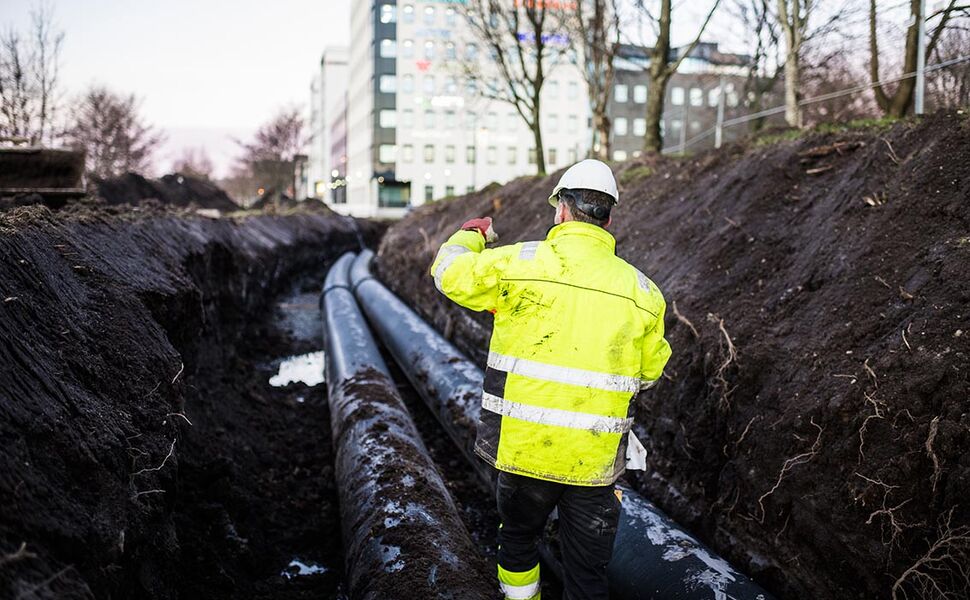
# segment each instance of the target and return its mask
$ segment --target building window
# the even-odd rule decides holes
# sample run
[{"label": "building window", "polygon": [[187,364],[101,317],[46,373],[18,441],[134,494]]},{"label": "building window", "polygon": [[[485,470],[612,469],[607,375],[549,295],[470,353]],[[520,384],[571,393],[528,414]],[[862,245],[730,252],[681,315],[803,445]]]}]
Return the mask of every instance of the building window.
[{"label": "building window", "polygon": [[393,163],[396,159],[396,146],[392,144],[383,144],[379,146],[379,161],[383,163]]},{"label": "building window", "polygon": [[453,131],[456,127],[456,114],[454,110],[449,110],[445,112],[445,128],[449,131]]},{"label": "building window", "polygon": [[738,94],[735,90],[733,83],[729,83],[725,86],[726,96],[726,101],[729,107],[737,107],[739,102]]},{"label": "building window", "polygon": [[513,165],[517,164],[517,149],[514,145],[507,148],[507,161],[509,165]]},{"label": "building window", "polygon": [[380,19],[381,23],[395,23],[397,19],[396,18],[396,5],[390,4],[386,4],[381,6],[381,10]]},{"label": "building window", "polygon": [[559,95],[560,86],[558,81],[550,81],[546,83],[547,95],[550,99],[558,99]]},{"label": "building window", "polygon": [[450,60],[454,60],[457,58],[457,54],[455,44],[452,42],[446,42],[445,47],[445,58]]},{"label": "building window", "polygon": [[633,98],[635,103],[645,103],[647,99],[647,85],[635,85],[633,89]]},{"label": "building window", "polygon": [[396,79],[395,75],[381,75],[379,82],[379,88],[380,92],[385,93],[396,93]]},{"label": "building window", "polygon": [[517,113],[513,112],[507,112],[507,127],[508,131],[512,132],[516,131],[518,123],[518,118]]},{"label": "building window", "polygon": [[402,45],[401,56],[408,59],[413,58],[414,54],[414,44],[413,40],[407,39],[409,40],[403,40]]},{"label": "building window", "polygon": [[452,76],[448,76],[445,81],[445,92],[452,95],[457,94],[457,79]]},{"label": "building window", "polygon": [[403,21],[406,23],[414,23],[414,5],[408,4],[403,6]]},{"label": "building window", "polygon": [[477,116],[473,111],[469,111],[464,113],[464,128],[469,131],[474,129],[477,125]]},{"label": "building window", "polygon": [[554,148],[550,148],[548,151],[548,166],[554,166],[557,162],[557,150]]},{"label": "building window", "polygon": [[488,112],[486,119],[486,128],[490,130],[494,131],[498,129],[498,116],[496,112]]},{"label": "building window", "polygon": [[391,109],[387,109],[379,111],[379,123],[381,128],[395,128],[397,125],[397,114],[395,110]]},{"label": "building window", "polygon": [[449,26],[454,26],[456,23],[456,12],[454,8],[450,7],[445,10],[445,14],[446,24]]},{"label": "building window", "polygon": [[568,151],[568,160],[569,164],[573,164],[577,162],[577,150],[574,148],[570,148]]},{"label": "building window", "polygon": [[475,189],[474,186],[470,185],[466,187],[466,194],[469,194],[474,193]]},{"label": "building window", "polygon": [[528,152],[528,162],[531,166],[537,164],[537,153],[535,148],[530,148]]},{"label": "building window", "polygon": [[578,98],[579,92],[579,88],[578,83],[574,81],[570,81],[567,85],[567,95],[568,99],[574,99]]},{"label": "building window", "polygon": [[628,131],[628,122],[626,118],[619,117],[619,118],[614,119],[614,133],[617,135],[623,136],[627,135]]},{"label": "building window", "polygon": [[424,162],[429,163],[433,163],[435,159],[435,150],[434,145],[428,144],[424,146],[423,153]]},{"label": "building window", "polygon": [[715,88],[708,91],[708,103],[710,107],[714,107],[718,106],[719,102],[719,88]]},{"label": "building window", "polygon": [[567,121],[567,133],[576,133],[578,130],[578,117],[575,115],[569,115]]},{"label": "building window", "polygon": [[434,198],[434,190],[433,185],[426,185],[424,188],[424,198],[426,202],[431,202]]},{"label": "building window", "polygon": [[690,105],[696,107],[700,107],[704,105],[703,98],[703,90],[700,88],[690,88]]},{"label": "building window", "polygon": [[408,94],[413,93],[414,89],[414,79],[411,74],[407,74],[402,76],[401,91]]},{"label": "building window", "polygon": [[401,126],[404,128],[412,128],[414,125],[414,115],[413,110],[409,109],[404,109],[401,114]]},{"label": "building window", "polygon": [[547,128],[548,132],[553,133],[557,132],[559,126],[558,119],[558,115],[553,115],[548,116],[547,123]]},{"label": "building window", "polygon": [[424,43],[424,58],[428,60],[434,60],[434,41],[429,40]]},{"label": "building window", "polygon": [[466,47],[465,54],[466,59],[475,59],[478,53],[478,49],[477,45],[473,43],[469,43]]},{"label": "building window", "polygon": [[456,155],[456,149],[454,145],[445,145],[445,162],[452,165],[455,161]]},{"label": "building window", "polygon": [[680,106],[684,105],[685,95],[684,88],[680,87],[672,87],[670,95],[671,104],[675,106]]},{"label": "building window", "polygon": [[413,160],[413,145],[407,144],[402,146],[401,151],[401,158],[402,162],[411,163]]},{"label": "building window", "polygon": [[476,160],[476,150],[475,146],[466,146],[466,162],[469,164],[475,164]]},{"label": "building window", "polygon": [[624,84],[617,84],[614,89],[615,93],[614,96],[616,102],[620,103],[624,103],[628,102],[628,86]]},{"label": "building window", "polygon": [[488,146],[487,151],[487,164],[493,165],[497,163],[497,146]]},{"label": "building window", "polygon": [[618,150],[613,152],[613,161],[624,161],[627,159],[627,155],[626,151]]},{"label": "building window", "polygon": [[435,90],[435,79],[433,75],[425,75],[423,79],[423,92],[428,95],[433,95]]},{"label": "building window", "polygon": [[427,129],[433,129],[435,126],[435,113],[431,110],[426,110],[424,114],[424,127]]},{"label": "building window", "polygon": [[701,123],[695,120],[690,122],[690,131],[695,132],[695,133],[699,131],[701,127]]},{"label": "building window", "polygon": [[424,10],[424,25],[434,25],[435,19],[435,10],[433,6],[426,6]]},{"label": "building window", "polygon": [[646,135],[646,120],[643,118],[635,118],[633,121],[633,135],[641,137]]},{"label": "building window", "polygon": [[396,41],[389,39],[382,39],[380,43],[380,56],[383,58],[392,58],[396,57]]},{"label": "building window", "polygon": [[452,185],[447,185],[445,188],[445,197],[453,197],[455,194],[455,187]]},{"label": "building window", "polygon": [[670,129],[672,134],[681,130],[682,125],[682,121],[678,119],[674,119],[670,121]]}]

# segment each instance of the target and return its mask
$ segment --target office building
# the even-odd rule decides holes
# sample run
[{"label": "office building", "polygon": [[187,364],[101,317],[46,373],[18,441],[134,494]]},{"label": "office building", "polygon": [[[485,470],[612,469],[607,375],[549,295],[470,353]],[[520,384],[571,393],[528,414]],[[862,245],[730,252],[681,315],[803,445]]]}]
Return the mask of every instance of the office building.
[{"label": "office building", "polygon": [[[459,61],[473,61],[487,75],[495,66],[485,49],[473,39],[454,1],[414,1],[374,0],[353,3],[351,18],[353,41],[350,48],[346,122],[346,170],[340,171],[331,186],[346,192],[333,207],[340,212],[369,217],[400,216],[411,206],[467,192],[493,182],[505,183],[515,177],[536,173],[535,138],[511,104],[484,98],[464,81],[458,69]],[[552,171],[584,157],[590,144],[589,105],[581,72],[565,59],[550,74],[543,88],[541,125],[547,170]]]},{"label": "office building", "polygon": [[327,47],[320,61],[319,68],[312,81],[310,109],[308,122],[310,135],[306,179],[306,188],[303,192],[304,197],[314,197],[327,200],[330,196],[333,165],[331,161],[333,143],[330,137],[330,132],[334,118],[338,115],[338,106],[345,106],[347,89],[348,65],[348,49],[344,47]]}]

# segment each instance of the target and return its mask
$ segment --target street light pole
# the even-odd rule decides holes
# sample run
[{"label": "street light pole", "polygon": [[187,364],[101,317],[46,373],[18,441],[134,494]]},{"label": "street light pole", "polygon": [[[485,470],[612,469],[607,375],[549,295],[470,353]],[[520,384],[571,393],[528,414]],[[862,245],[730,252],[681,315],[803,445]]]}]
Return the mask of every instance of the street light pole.
[{"label": "street light pole", "polygon": [[723,140],[723,128],[725,101],[725,80],[723,74],[719,80],[718,100],[717,113],[715,131],[715,148],[720,148]]},{"label": "street light pole", "polygon": [[927,0],[920,0],[919,5],[919,15],[917,16],[918,38],[916,78],[915,103],[915,114],[920,115],[924,114],[925,74],[925,68],[926,58],[925,54],[926,48],[926,6]]}]

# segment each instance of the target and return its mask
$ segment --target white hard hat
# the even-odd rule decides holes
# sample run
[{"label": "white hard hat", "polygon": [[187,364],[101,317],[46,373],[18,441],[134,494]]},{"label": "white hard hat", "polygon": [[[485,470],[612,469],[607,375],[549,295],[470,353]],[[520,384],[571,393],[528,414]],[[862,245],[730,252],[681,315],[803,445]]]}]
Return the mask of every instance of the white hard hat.
[{"label": "white hard hat", "polygon": [[599,160],[587,159],[575,164],[565,171],[549,198],[549,203],[554,207],[558,205],[558,193],[564,189],[586,189],[600,191],[612,197],[615,205],[619,203],[618,190],[615,178],[609,166]]}]

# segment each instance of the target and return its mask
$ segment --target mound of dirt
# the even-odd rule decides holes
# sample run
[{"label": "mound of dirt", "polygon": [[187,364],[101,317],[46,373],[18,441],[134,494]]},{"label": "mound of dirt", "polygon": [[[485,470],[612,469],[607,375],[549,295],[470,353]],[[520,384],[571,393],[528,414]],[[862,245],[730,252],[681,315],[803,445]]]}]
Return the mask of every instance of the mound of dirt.
[{"label": "mound of dirt", "polygon": [[240,209],[222,189],[209,181],[180,174],[168,174],[157,180],[150,180],[134,173],[127,173],[119,177],[93,181],[97,196],[110,205],[127,204],[136,205],[148,200],[156,200],[165,205],[179,207],[188,207],[232,211]]},{"label": "mound of dirt", "polygon": [[[970,365],[970,170],[970,122],[964,113],[941,113],[922,120],[900,122],[886,129],[807,134],[793,142],[738,144],[685,159],[651,158],[615,165],[622,196],[611,228],[618,241],[618,253],[655,280],[668,298],[667,333],[674,352],[662,383],[636,401],[636,429],[648,451],[648,476],[631,475],[632,484],[781,598],[846,598],[933,595],[931,587],[961,598],[970,593],[964,574],[970,561]],[[492,216],[503,243],[543,238],[554,216],[545,199],[559,174],[546,178],[521,178],[500,189],[423,207],[390,229],[381,243],[378,275],[471,356],[484,364],[492,318],[463,310],[437,294],[427,271],[437,247],[469,217]]]},{"label": "mound of dirt", "polygon": [[325,398],[311,396],[298,384],[271,393],[265,380],[272,367],[253,365],[283,352],[305,350],[278,322],[272,299],[298,280],[319,281],[329,259],[376,237],[371,225],[318,214],[214,220],[161,211],[97,210],[81,206],[53,213],[40,205],[0,213],[0,511],[0,597],[67,598],[280,597],[316,597],[335,594],[340,572],[290,582],[281,573],[292,559],[321,555],[339,568],[339,529],[333,485]]}]

